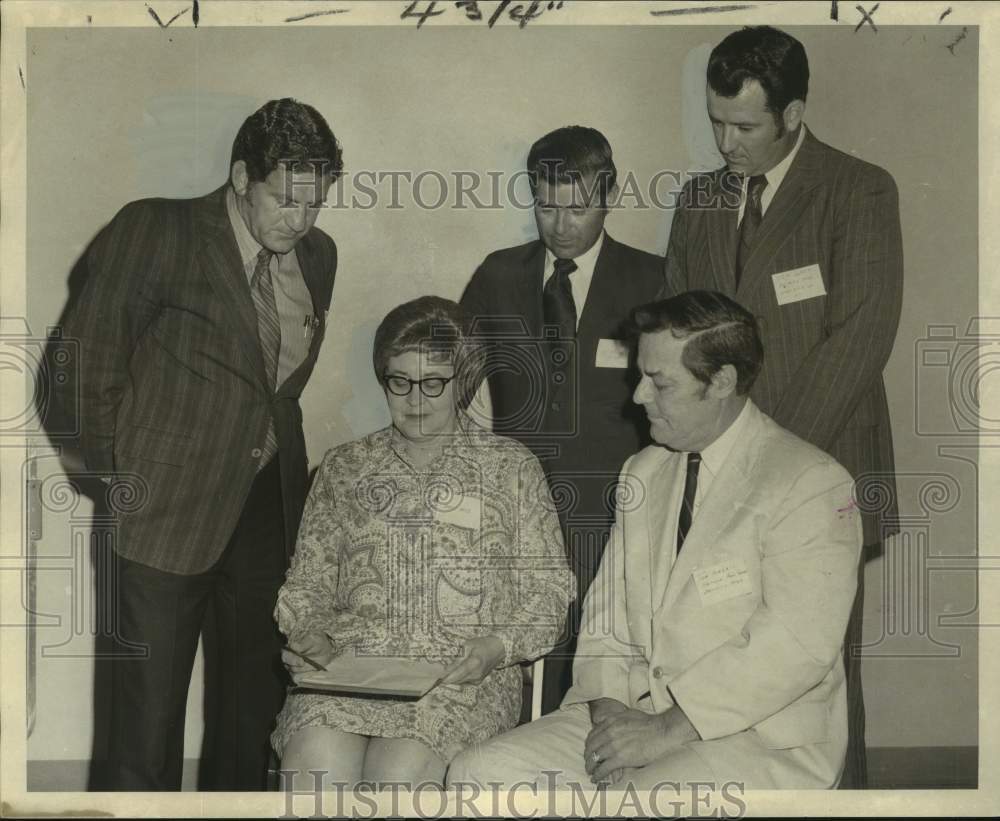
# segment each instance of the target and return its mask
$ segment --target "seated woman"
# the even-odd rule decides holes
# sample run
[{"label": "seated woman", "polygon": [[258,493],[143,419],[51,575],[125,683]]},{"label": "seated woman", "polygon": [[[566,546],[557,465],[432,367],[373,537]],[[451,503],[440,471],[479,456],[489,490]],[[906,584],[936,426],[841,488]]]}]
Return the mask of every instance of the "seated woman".
[{"label": "seated woman", "polygon": [[[325,665],[342,653],[428,660],[449,665],[439,685],[417,702],[309,693],[290,693],[271,739],[285,770],[301,773],[322,769],[331,783],[385,782],[442,783],[448,763],[463,748],[514,727],[521,712],[522,677],[518,662],[547,654],[558,639],[574,588],[552,499],[538,461],[524,446],[478,427],[465,412],[481,380],[474,349],[467,338],[468,319],[456,303],[438,297],[423,297],[391,310],[376,331],[373,356],[376,375],[384,388],[392,421],[389,427],[326,453],[306,504],[294,557],[274,613],[290,648]],[[286,651],[284,660],[294,674],[311,669],[301,659]],[[296,788],[312,789],[312,775],[296,778]]]}]

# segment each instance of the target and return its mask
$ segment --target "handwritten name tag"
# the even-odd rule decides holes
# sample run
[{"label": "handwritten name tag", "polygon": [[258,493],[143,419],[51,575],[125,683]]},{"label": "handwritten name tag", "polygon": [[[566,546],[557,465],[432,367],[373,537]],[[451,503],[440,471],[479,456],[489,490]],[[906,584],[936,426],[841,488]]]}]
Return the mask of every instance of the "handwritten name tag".
[{"label": "handwritten name tag", "polygon": [[482,503],[480,499],[474,496],[463,496],[457,507],[448,506],[448,510],[435,510],[434,517],[437,521],[468,529],[478,530],[482,529]]},{"label": "handwritten name tag", "polygon": [[710,605],[754,592],[748,570],[740,559],[731,559],[708,567],[694,570],[693,575],[703,605]]},{"label": "handwritten name tag", "polygon": [[628,368],[629,350],[626,344],[620,340],[603,338],[598,341],[596,355],[595,366],[599,368]]},{"label": "handwritten name tag", "polygon": [[777,302],[779,306],[825,295],[826,291],[819,266],[814,264],[786,271],[772,275]]}]

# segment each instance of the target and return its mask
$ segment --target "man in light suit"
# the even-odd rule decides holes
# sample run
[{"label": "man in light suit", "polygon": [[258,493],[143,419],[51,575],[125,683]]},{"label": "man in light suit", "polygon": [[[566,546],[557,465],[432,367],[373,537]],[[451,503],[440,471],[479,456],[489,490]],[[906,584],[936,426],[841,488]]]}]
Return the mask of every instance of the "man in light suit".
[{"label": "man in light suit", "polygon": [[285,677],[280,661],[281,639],[271,616],[299,524],[307,487],[307,466],[299,397],[317,360],[338,261],[333,240],[313,226],[329,186],[342,169],[340,146],[317,110],[291,99],[272,100],[245,121],[234,141],[228,182],[208,196],[187,200],[147,199],[127,204],[95,239],[87,254],[88,279],[65,324],[65,336],[80,340],[80,383],[66,386],[81,395],[81,447],[87,469],[132,486],[137,494],[120,520],[115,543],[115,583],[109,594],[117,613],[118,652],[112,663],[111,723],[107,780],[93,787],[114,790],[176,790],[180,788],[187,691],[199,636],[205,624],[206,708],[204,789],[259,790],[265,786],[270,727],[284,699]]},{"label": "man in light suit", "polygon": [[546,658],[542,711],[555,710],[570,684],[573,639],[579,626],[579,606],[596,571],[613,518],[613,494],[622,462],[644,444],[643,427],[629,399],[634,382],[626,348],[620,344],[621,327],[631,308],[653,298],[661,284],[662,259],[616,241],[603,230],[609,205],[617,195],[616,170],[609,141],[594,128],[570,125],[543,136],[529,150],[527,166],[535,199],[534,214],[540,239],[490,254],[475,272],[462,297],[462,305],[476,318],[476,330],[489,342],[485,371],[493,404],[493,431],[518,439],[533,451],[542,464],[558,506],[567,552],[578,581],[578,595],[567,620],[567,640]]},{"label": "man in light suit", "polygon": [[841,647],[854,593],[862,529],[848,473],[829,456],[775,424],[747,398],[763,359],[755,318],[723,294],[694,291],[635,309],[641,379],[633,398],[645,408],[656,443],[626,462],[615,525],[598,574],[587,597],[574,667],[574,683],[559,711],[468,751],[452,764],[449,782],[552,783],[541,771],[557,771],[554,782],[607,783],[649,791],[659,783],[740,782],[747,788],[828,788],[838,783],[846,747],[846,693]]},{"label": "man in light suit", "polygon": [[[733,297],[760,319],[765,352],[761,374],[751,394],[753,401],[779,424],[835,457],[853,475],[864,524],[866,553],[877,553],[879,543],[898,529],[891,428],[882,374],[894,343],[902,303],[903,263],[898,197],[895,183],[887,171],[821,143],[803,123],[810,72],[803,44],[782,31],[764,26],[734,32],[713,49],[708,66],[707,103],[716,142],[727,167],[690,180],[675,211],[667,254],[665,297],[691,289],[712,289]],[[845,646],[850,708],[850,738],[847,770],[841,787],[862,788],[867,785],[864,740],[864,714],[858,653],[861,641],[864,561],[859,564],[859,588]]]}]

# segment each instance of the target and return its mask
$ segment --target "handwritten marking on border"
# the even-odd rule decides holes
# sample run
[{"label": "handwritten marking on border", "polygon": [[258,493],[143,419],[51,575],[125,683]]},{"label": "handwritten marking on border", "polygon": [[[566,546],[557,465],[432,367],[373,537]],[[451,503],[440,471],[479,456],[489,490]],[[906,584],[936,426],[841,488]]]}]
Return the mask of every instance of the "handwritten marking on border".
[{"label": "handwritten marking on border", "polygon": [[164,24],[161,19],[154,9],[149,4],[145,4],[148,12],[151,16],[161,28],[167,28],[177,19],[184,14],[191,10],[190,7],[184,9],[173,16]]},{"label": "handwritten marking on border", "polygon": [[435,10],[436,2],[432,0],[424,11],[420,12],[414,11],[421,0],[413,0],[402,13],[400,19],[404,20],[410,18],[418,18],[417,29],[420,29],[427,20],[433,17],[444,14],[445,9]]},{"label": "handwritten marking on border", "polygon": [[701,14],[719,12],[726,12],[753,9],[758,7],[753,4],[738,4],[734,5],[710,6],[662,10],[654,10],[649,13],[653,16],[676,16],[688,14]]},{"label": "handwritten marking on border", "polygon": [[949,7],[940,15],[938,22],[939,23],[944,20],[945,17],[952,13],[952,9],[953,8]]},{"label": "handwritten marking on border", "polygon": [[870,10],[866,11],[864,9],[861,5],[856,5],[856,9],[861,13],[862,17],[861,21],[858,23],[854,30],[856,34],[863,25],[867,22],[876,33],[879,31],[871,16],[878,10],[880,3],[876,3]]},{"label": "handwritten marking on border", "polygon": [[[499,0],[487,23],[487,28],[492,29],[503,16],[517,23],[520,29],[524,29],[530,21],[537,19],[545,13],[560,10],[564,5],[563,0],[533,0],[529,3],[518,3],[512,6],[513,0]],[[439,0],[411,0],[400,16],[400,20],[417,19],[417,30],[433,18],[444,14],[448,7],[438,8]],[[477,0],[455,0],[453,9],[464,12],[464,20],[479,22],[485,18]]]},{"label": "handwritten marking on border", "polygon": [[968,27],[964,26],[959,34],[953,42],[946,46],[946,47],[953,56],[955,55],[955,49],[958,44],[967,38],[968,31]]},{"label": "handwritten marking on border", "polygon": [[26,89],[26,86],[22,69],[20,65],[18,65],[18,73],[21,85],[23,89]]},{"label": "handwritten marking on border", "polygon": [[296,22],[311,18],[322,16],[326,16],[345,13],[349,11],[349,9],[334,9],[330,10],[312,12],[297,16],[285,18],[285,22]]}]

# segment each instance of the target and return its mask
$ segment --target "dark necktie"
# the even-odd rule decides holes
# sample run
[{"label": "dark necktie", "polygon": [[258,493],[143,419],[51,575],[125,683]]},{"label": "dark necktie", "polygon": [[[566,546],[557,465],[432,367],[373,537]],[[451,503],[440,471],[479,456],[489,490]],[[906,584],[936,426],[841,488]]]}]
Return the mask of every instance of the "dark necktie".
[{"label": "dark necktie", "polygon": [[701,457],[700,453],[693,452],[688,454],[686,475],[683,498],[678,522],[677,539],[677,551],[679,552],[683,544],[692,522],[694,505],[697,491],[697,481]]},{"label": "dark necktie", "polygon": [[[278,359],[280,348],[280,328],[270,267],[272,252],[262,248],[257,257],[257,262],[250,282],[251,292],[257,315],[259,337],[269,386],[272,391],[276,389]],[[261,467],[267,463],[278,449],[273,417],[269,414],[267,434],[260,463]]]},{"label": "dark necktie", "polygon": [[737,251],[736,272],[736,283],[738,287],[742,274],[743,268],[750,255],[753,246],[753,242],[762,220],[761,196],[767,185],[766,175],[756,175],[748,179],[746,203],[739,233],[739,242]]},{"label": "dark necktie", "polygon": [[571,287],[570,274],[578,269],[576,263],[570,259],[556,259],[554,265],[554,273],[545,284],[543,298],[544,322],[549,325],[557,325],[560,330],[560,337],[570,339],[576,336],[577,313]]}]

